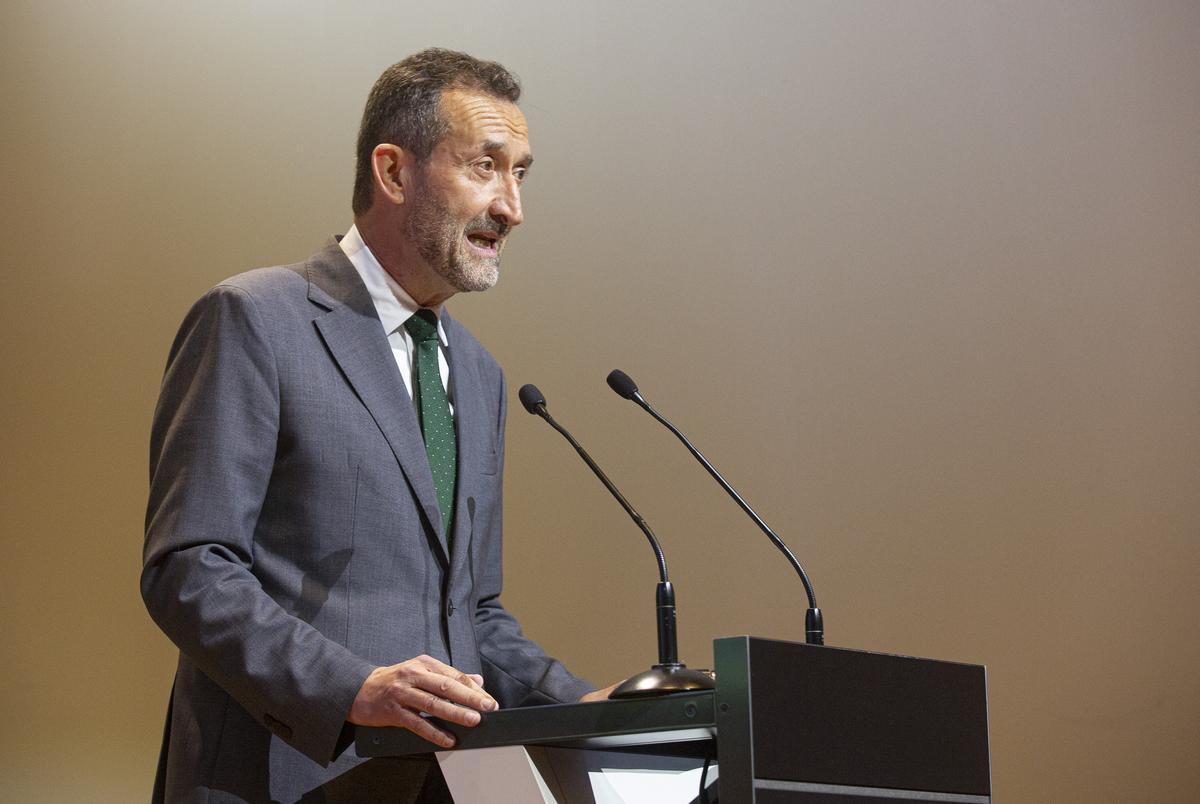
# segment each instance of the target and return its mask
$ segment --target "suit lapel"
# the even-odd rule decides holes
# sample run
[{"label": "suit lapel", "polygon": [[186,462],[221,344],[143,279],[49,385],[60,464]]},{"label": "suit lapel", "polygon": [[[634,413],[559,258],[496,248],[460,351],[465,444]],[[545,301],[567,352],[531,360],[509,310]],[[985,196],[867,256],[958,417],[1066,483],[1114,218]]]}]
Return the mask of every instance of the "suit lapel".
[{"label": "suit lapel", "polygon": [[444,311],[442,321],[448,332],[451,377],[458,458],[458,472],[453,547],[451,558],[452,571],[468,555],[473,525],[474,508],[473,499],[477,492],[478,480],[476,476],[489,456],[481,454],[481,450],[490,450],[495,438],[487,431],[496,418],[488,413],[481,380],[478,375],[476,363],[467,352],[468,338],[455,321]]},{"label": "suit lapel", "polygon": [[309,299],[328,311],[315,319],[315,324],[330,353],[387,440],[432,531],[437,534],[443,559],[447,559],[436,493],[418,420],[372,302],[356,271],[334,241],[308,263]]}]

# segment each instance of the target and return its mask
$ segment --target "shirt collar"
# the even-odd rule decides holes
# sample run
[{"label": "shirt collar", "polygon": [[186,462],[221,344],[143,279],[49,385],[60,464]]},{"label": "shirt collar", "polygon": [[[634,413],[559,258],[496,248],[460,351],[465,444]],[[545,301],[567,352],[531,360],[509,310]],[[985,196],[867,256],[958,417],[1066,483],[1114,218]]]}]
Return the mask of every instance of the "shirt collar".
[{"label": "shirt collar", "polygon": [[[421,308],[395,279],[383,268],[363,239],[356,225],[352,225],[339,244],[343,252],[355,268],[367,289],[387,335],[403,329],[403,324]],[[437,317],[439,339],[443,347],[449,347],[448,339],[441,320],[442,304],[431,308]]]}]

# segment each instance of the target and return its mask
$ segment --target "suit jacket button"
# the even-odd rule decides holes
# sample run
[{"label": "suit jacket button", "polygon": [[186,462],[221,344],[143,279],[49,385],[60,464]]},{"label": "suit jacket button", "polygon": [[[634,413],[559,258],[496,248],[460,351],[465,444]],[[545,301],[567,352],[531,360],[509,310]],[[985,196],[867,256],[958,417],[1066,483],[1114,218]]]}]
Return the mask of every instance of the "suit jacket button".
[{"label": "suit jacket button", "polygon": [[446,611],[446,616],[449,617],[453,616],[454,612],[455,612],[456,608],[452,602],[447,602]]}]

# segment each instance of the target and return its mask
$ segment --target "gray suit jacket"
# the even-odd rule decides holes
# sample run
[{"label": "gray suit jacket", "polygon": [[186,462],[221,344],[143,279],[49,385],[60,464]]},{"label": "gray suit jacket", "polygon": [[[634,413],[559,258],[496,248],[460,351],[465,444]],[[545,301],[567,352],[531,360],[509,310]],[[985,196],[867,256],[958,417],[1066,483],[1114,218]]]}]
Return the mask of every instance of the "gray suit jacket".
[{"label": "gray suit jacket", "polygon": [[155,791],[169,801],[331,801],[339,783],[359,797],[372,783],[348,744],[345,719],[356,693],[372,668],[426,653],[469,673],[480,673],[503,707],[573,700],[592,688],[523,636],[516,621],[501,605],[501,514],[506,392],[501,369],[467,330],[445,314],[460,459],[453,547],[448,555],[435,492],[418,422],[367,290],[335,241],[305,263],[250,271],[216,286],[192,308],[173,343],[154,420],[142,592],[151,616],[181,650]]}]

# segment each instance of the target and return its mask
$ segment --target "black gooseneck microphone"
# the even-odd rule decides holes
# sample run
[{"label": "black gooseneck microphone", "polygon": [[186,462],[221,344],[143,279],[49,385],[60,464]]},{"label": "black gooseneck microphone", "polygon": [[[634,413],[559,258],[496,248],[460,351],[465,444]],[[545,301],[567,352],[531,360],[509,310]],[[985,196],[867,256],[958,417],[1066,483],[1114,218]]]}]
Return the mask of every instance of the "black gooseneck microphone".
[{"label": "black gooseneck microphone", "polygon": [[823,616],[816,604],[814,591],[807,574],[793,553],[782,540],[746,502],[715,468],[691,443],[681,432],[646,401],[631,378],[621,370],[615,369],[607,376],[607,383],[619,396],[633,401],[674,434],[709,473],[768,537],[785,556],[799,576],[806,592],[809,607],[805,617],[805,643],[820,645],[824,644]]},{"label": "black gooseneck microphone", "polygon": [[566,439],[646,536],[655,554],[660,577],[656,592],[657,631],[659,662],[650,669],[627,679],[610,694],[611,698],[647,697],[700,689],[714,689],[714,683],[708,675],[688,668],[678,660],[675,601],[674,589],[669,580],[665,557],[657,539],[643,518],[630,504],[573,436],[548,413],[546,400],[536,386],[527,383],[518,392],[519,399],[527,411],[542,418]]}]

